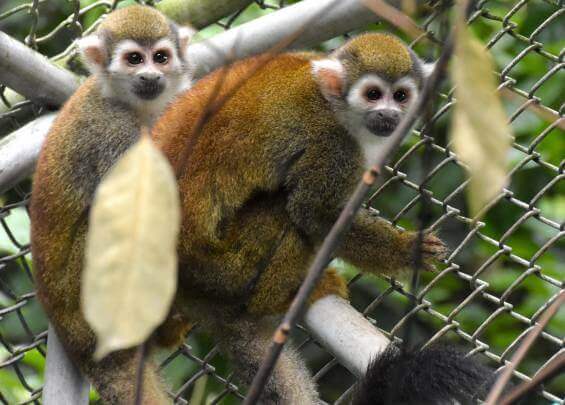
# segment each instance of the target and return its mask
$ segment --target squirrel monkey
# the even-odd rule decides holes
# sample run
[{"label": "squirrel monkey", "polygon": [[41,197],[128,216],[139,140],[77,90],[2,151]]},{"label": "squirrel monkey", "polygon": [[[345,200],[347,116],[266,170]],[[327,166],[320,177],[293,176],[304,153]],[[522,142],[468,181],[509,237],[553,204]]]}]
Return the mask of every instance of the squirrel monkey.
[{"label": "squirrel monkey", "polygon": [[[105,401],[109,403],[133,403],[135,392],[135,372],[138,363],[133,350],[120,351],[110,355],[98,364],[91,359],[95,344],[95,336],[84,319],[80,307],[80,285],[88,212],[95,190],[101,178],[123,153],[137,140],[142,126],[150,126],[177,93],[191,86],[190,66],[185,53],[193,32],[192,28],[176,26],[155,9],[145,6],[132,6],[117,10],[107,16],[95,33],[79,41],[80,51],[92,74],[64,106],[52,127],[41,152],[35,175],[30,209],[33,259],[38,296],[65,347],[75,362],[94,384]],[[145,373],[146,379],[144,397],[147,403],[167,401],[152,365]],[[166,329],[187,328],[186,322],[179,322],[180,315],[172,313],[166,323]]]},{"label": "squirrel monkey", "polygon": [[[313,256],[350,196],[374,152],[393,131],[416,98],[430,69],[396,37],[380,34],[366,34],[354,38],[329,55],[310,53],[287,53],[275,57],[241,83],[261,62],[261,57],[247,59],[205,77],[177,99],[156,123],[152,135],[175,167],[185,167],[179,176],[183,220],[179,243],[179,286],[177,298],[187,318],[198,321],[214,335],[233,361],[244,383],[250,382],[265,354],[274,328],[273,317],[284,312],[300,286]],[[419,246],[416,233],[401,231],[362,208],[336,254],[366,272],[393,275],[413,265],[415,249],[420,248],[425,269],[432,269],[434,260],[442,257],[446,249],[441,240],[428,232]],[[277,365],[262,398],[265,403],[304,404],[320,403],[315,384],[295,350],[286,349]],[[332,269],[328,269],[312,296],[311,302],[329,294],[347,297],[346,282]],[[223,84],[217,97],[235,92],[205,124],[201,131],[193,131],[219,82]],[[191,146],[187,161],[181,161],[186,144]],[[447,367],[460,359],[451,355],[444,363]]]}]

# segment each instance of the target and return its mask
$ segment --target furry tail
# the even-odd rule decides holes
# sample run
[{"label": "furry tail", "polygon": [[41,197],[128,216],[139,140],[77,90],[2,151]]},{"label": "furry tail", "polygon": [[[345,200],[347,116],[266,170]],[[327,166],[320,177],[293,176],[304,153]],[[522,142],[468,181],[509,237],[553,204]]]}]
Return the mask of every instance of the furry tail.
[{"label": "furry tail", "polygon": [[440,345],[431,346],[421,350],[413,350],[399,349],[391,343],[385,351],[372,361],[368,368],[366,375],[359,384],[352,405],[409,404],[452,404],[456,401],[461,404],[476,402],[477,398],[485,397],[494,379],[493,371],[470,358],[466,358],[463,353],[453,347]]}]

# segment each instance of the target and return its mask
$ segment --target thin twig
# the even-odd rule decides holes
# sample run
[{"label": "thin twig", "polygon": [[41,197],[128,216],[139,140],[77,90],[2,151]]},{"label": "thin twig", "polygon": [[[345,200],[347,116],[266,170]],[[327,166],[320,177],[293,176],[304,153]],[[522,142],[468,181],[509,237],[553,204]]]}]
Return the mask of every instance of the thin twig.
[{"label": "thin twig", "polygon": [[395,130],[374,161],[375,162],[364,174],[360,182],[325,239],[308,271],[307,275],[281,323],[275,331],[271,345],[263,362],[255,377],[243,405],[251,405],[257,402],[281,352],[292,328],[303,311],[308,298],[319,280],[344,234],[349,230],[356,213],[361,206],[371,187],[375,185],[377,178],[392,155],[409,132],[430,98],[437,90],[450,57],[453,51],[453,34],[451,34],[429,80],[425,84],[421,94],[414,105],[408,112]]},{"label": "thin twig", "polygon": [[135,400],[134,405],[141,405],[143,398],[143,377],[145,366],[146,359],[147,355],[147,345],[145,342],[140,345],[138,349],[138,353],[137,357],[139,358],[137,369],[136,371]]},{"label": "thin twig", "polygon": [[560,372],[562,372],[565,367],[565,352],[560,353],[553,359],[538,373],[529,381],[526,381],[513,390],[506,396],[501,399],[499,405],[509,405],[521,399],[525,395],[533,390],[547,380],[552,378]]},{"label": "thin twig", "polygon": [[565,300],[565,290],[562,290],[550,307],[546,309],[539,321],[527,336],[519,347],[514,355],[503,371],[490,391],[484,405],[495,405],[512,375],[513,372],[523,359],[534,342],[552,317],[562,305]]}]

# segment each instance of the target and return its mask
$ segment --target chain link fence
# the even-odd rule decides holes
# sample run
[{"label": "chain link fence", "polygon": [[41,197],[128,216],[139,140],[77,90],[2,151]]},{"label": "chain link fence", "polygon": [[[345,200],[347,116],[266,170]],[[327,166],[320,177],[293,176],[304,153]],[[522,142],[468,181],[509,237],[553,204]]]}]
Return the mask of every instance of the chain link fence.
[{"label": "chain link fence", "polygon": [[[498,67],[499,87],[514,133],[508,185],[490,207],[485,217],[478,222],[469,216],[464,196],[468,180],[465,167],[451,150],[447,135],[454,98],[449,87],[439,94],[429,120],[418,127],[388,169],[390,175],[385,184],[373,193],[367,204],[386,219],[403,228],[415,228],[424,199],[429,202],[428,209],[433,226],[450,246],[451,252],[436,274],[424,274],[420,289],[412,294],[404,281],[360,275],[346,263],[336,263],[350,281],[352,304],[377,325],[389,338],[400,339],[409,325],[412,342],[427,343],[440,339],[453,342],[495,369],[505,364],[544,311],[563,289],[565,259],[565,175],[564,64],[565,8],[563,1],[543,0],[482,1],[478,1],[469,23],[491,52]],[[46,350],[47,322],[35,297],[29,245],[29,221],[26,210],[31,182],[27,179],[0,197],[0,403],[40,403]],[[73,41],[92,30],[96,19],[116,6],[119,1],[9,0],[0,4],[0,29],[57,62],[74,54]],[[162,367],[176,403],[239,403],[246,389],[233,383],[234,371],[219,352],[210,337],[200,334],[196,327],[178,350],[162,357]],[[355,378],[300,327],[293,339],[308,360],[326,403],[344,403]],[[551,320],[514,375],[514,383],[529,380],[564,350],[565,314],[562,310]],[[43,113],[44,109],[0,86],[0,136],[6,135]],[[452,10],[446,2],[432,0],[413,18],[429,33],[411,43],[418,53],[432,58],[437,50],[435,40]],[[286,6],[286,1],[257,1],[203,31],[202,36],[208,36]],[[528,403],[564,403],[565,378],[559,375],[529,397]],[[320,44],[321,49],[330,49],[342,43],[344,36]],[[366,29],[397,31],[383,22]],[[408,13],[417,2],[403,1],[403,10]]]}]

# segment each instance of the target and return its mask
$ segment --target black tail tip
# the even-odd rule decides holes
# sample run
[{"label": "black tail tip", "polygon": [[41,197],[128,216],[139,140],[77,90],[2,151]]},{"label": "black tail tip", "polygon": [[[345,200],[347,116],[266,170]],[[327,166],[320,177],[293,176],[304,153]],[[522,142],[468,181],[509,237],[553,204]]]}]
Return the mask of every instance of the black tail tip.
[{"label": "black tail tip", "polygon": [[391,344],[376,358],[369,365],[366,376],[359,382],[353,401],[353,405],[407,404],[451,404],[455,402],[461,404],[476,403],[477,399],[485,397],[494,380],[494,371],[466,356],[461,351],[454,347],[436,344],[421,350],[414,350],[400,349]]}]

